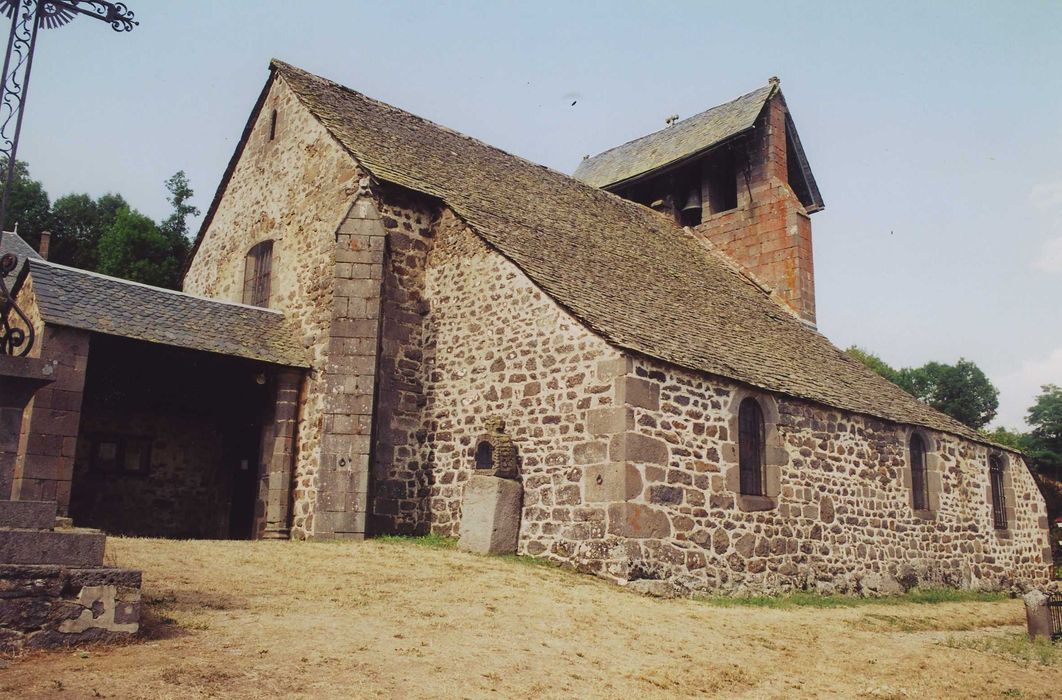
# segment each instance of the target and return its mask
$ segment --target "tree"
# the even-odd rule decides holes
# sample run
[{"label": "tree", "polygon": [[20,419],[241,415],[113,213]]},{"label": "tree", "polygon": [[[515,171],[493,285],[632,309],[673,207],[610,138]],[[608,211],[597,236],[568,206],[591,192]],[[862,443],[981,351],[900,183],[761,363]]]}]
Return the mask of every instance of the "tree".
[{"label": "tree", "polygon": [[988,424],[995,416],[998,405],[998,391],[975,363],[962,358],[954,365],[930,361],[921,367],[895,369],[875,355],[853,345],[846,350],[847,354],[925,403],[975,429],[979,429]]},{"label": "tree", "polygon": [[194,193],[184,172],[178,171],[164,183],[174,212],[158,226],[149,218],[127,206],[119,210],[112,224],[106,228],[99,240],[98,249],[99,272],[149,284],[176,289],[180,287],[183,264],[191,245],[188,236],[187,217],[197,215],[199,210],[188,203]]},{"label": "tree", "polygon": [[1003,445],[1024,452],[1027,448],[1027,435],[1023,433],[1001,426],[991,431],[982,429],[980,432],[988,439],[998,444]]},{"label": "tree", "polygon": [[52,208],[50,259],[60,263],[88,270],[98,270],[98,244],[104,230],[113,223],[119,210],[129,205],[119,194],[106,194],[93,201],[88,194],[69,194],[54,201]]},{"label": "tree", "polygon": [[175,289],[179,288],[181,267],[187,250],[187,239],[165,234],[150,218],[127,207],[120,209],[113,223],[104,230],[99,242],[99,271],[105,274],[153,285]]},{"label": "tree", "polygon": [[1055,384],[1044,385],[1033,406],[1028,409],[1026,421],[1033,427],[1027,437],[1027,451],[1037,470],[1043,472],[1051,472],[1062,477],[1062,389]]},{"label": "tree", "polygon": [[998,406],[998,391],[979,367],[973,362],[960,358],[954,366],[931,361],[919,368],[901,370],[901,374],[914,390],[913,395],[938,410],[975,429],[984,427],[995,417]]},{"label": "tree", "polygon": [[[50,227],[50,203],[48,195],[40,182],[32,179],[27,164],[17,160],[15,169],[4,228],[10,231],[15,230],[16,224],[21,237],[35,249],[39,247],[40,233]],[[7,159],[0,159],[0,166],[6,174]],[[0,197],[6,184],[0,174]]]},{"label": "tree", "polygon": [[200,212],[198,208],[187,203],[195,193],[182,169],[168,179],[165,183],[165,187],[170,194],[168,200],[174,208],[173,212],[159,227],[165,232],[172,235],[188,238],[187,216],[197,216]]}]

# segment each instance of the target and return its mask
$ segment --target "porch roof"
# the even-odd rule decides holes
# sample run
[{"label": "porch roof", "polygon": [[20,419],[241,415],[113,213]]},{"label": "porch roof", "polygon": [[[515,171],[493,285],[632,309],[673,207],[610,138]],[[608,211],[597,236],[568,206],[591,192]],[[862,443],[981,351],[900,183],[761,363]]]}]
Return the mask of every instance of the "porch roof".
[{"label": "porch roof", "polygon": [[32,289],[40,315],[46,323],[167,345],[239,357],[287,366],[308,367],[307,354],[299,341],[299,333],[280,311],[200,297],[78,269],[31,257],[28,261]]}]

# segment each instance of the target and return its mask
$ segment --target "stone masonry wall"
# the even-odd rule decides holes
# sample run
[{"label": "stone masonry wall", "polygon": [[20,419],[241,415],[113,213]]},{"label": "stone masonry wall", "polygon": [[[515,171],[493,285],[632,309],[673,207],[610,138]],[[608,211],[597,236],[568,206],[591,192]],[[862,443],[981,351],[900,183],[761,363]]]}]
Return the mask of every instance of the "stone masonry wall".
[{"label": "stone masonry wall", "polygon": [[584,328],[540,290],[517,268],[446,210],[429,230],[424,229],[426,206],[384,206],[385,215],[396,223],[391,227],[381,364],[381,407],[380,450],[375,471],[375,512],[378,531],[431,532],[451,536],[459,534],[461,500],[465,483],[473,472],[475,444],[490,417],[501,417],[518,451],[524,494],[519,552],[561,560],[588,571],[600,571],[607,504],[588,505],[583,491],[591,466],[606,457],[585,448],[596,413],[613,409],[615,403],[614,372],[621,353]]},{"label": "stone masonry wall", "polygon": [[[877,593],[920,584],[996,588],[1017,582],[1040,583],[1047,578],[1046,507],[1020,456],[1008,453],[1007,485],[1010,526],[1005,532],[993,529],[988,480],[988,447],[945,434],[922,431],[929,438],[938,507],[931,516],[920,516],[911,506],[906,449],[908,428],[783,397],[774,397],[645,358],[631,362],[630,376],[643,383],[642,400],[627,403],[627,418],[646,441],[628,499],[656,512],[639,536],[629,539],[606,568],[620,579],[667,579],[687,589],[707,591],[774,592],[796,588]],[[737,402],[746,395],[756,396],[777,418],[777,448],[767,459],[777,462],[779,481],[775,508],[747,512],[738,507],[735,420]]]},{"label": "stone masonry wall", "polygon": [[[239,302],[242,298],[245,257],[252,245],[264,240],[274,240],[270,306],[283,312],[294,325],[310,355],[311,370],[303,384],[298,428],[292,531],[297,538],[314,533],[313,514],[318,495],[318,469],[321,462],[321,441],[324,433],[325,371],[332,324],[336,261],[337,229],[345,221],[362,179],[354,162],[298,101],[281,79],[277,79],[266,97],[219,206],[184,278],[184,292]],[[275,139],[269,139],[272,110],[277,110]]]}]

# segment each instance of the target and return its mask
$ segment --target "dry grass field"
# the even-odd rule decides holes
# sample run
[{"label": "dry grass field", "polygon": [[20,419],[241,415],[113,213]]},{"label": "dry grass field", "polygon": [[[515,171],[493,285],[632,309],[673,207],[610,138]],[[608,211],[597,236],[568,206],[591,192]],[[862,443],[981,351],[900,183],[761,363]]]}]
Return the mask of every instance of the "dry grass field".
[{"label": "dry grass field", "polygon": [[1014,600],[846,605],[846,601],[814,599],[735,605],[719,600],[662,600],[642,597],[595,579],[513,558],[485,558],[409,541],[378,540],[361,543],[235,542],[170,541],[110,538],[108,554],[111,563],[145,569],[146,638],[130,645],[37,653],[0,663],[0,697],[9,698],[446,698],[628,698],[729,697],[764,698],[823,697],[868,698],[1058,698],[1062,693],[1062,649],[1027,643],[1021,635],[1022,605]]}]

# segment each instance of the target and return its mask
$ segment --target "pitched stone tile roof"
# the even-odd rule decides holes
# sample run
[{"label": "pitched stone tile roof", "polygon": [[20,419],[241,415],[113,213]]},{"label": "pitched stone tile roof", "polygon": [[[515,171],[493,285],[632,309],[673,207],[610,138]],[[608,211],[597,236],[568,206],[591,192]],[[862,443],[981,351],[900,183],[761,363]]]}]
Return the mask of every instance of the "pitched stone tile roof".
[{"label": "pitched stone tile roof", "polygon": [[12,253],[19,259],[15,268],[5,277],[4,282],[10,289],[24,265],[26,260],[31,258],[40,259],[39,253],[15,232],[0,232],[0,255]]},{"label": "pitched stone tile roof", "polygon": [[299,335],[280,312],[199,297],[56,264],[37,258],[29,261],[31,279],[40,313],[46,323],[145,341],[292,366],[307,367],[304,351],[297,339]]},{"label": "pitched stone tile roof", "polygon": [[373,176],[441,199],[563,307],[612,344],[683,367],[733,379],[757,387],[872,416],[941,430],[985,442],[978,433],[921,403],[848,356],[772,301],[765,291],[666,217],[649,209],[507,153],[279,61],[271,66],[342,146]]},{"label": "pitched stone tile roof", "polygon": [[708,149],[752,128],[766,102],[777,90],[776,85],[768,85],[734,100],[673,124],[661,130],[629,142],[582,161],[572,176],[594,187],[606,187],[666,166]]}]

